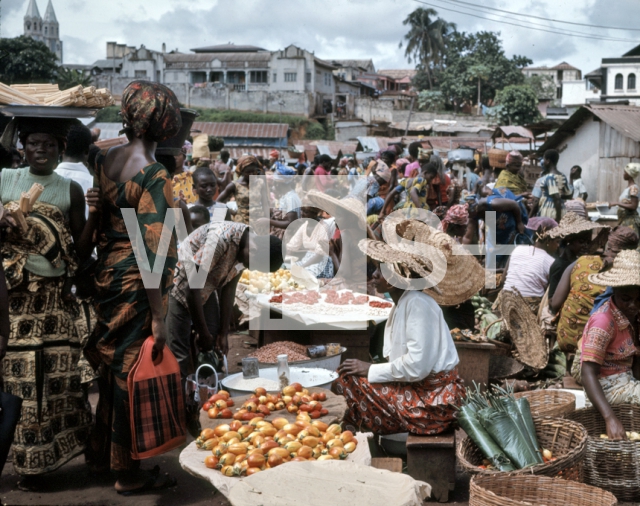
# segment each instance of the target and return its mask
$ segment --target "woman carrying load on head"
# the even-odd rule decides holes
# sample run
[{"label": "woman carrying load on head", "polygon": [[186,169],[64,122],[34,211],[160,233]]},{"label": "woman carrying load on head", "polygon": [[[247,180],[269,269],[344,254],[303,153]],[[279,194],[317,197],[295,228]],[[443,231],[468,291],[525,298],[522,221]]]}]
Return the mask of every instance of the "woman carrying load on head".
[{"label": "woman carrying load on head", "polygon": [[427,278],[432,267],[420,256],[398,250],[380,241],[362,240],[359,245],[361,250],[376,262],[387,262],[395,269],[394,284],[407,288],[394,287],[383,275],[379,266],[372,275],[378,293],[389,293],[396,305],[390,315],[385,327],[383,352],[389,363],[371,364],[352,359],[344,361],[338,369],[340,376],[334,383],[333,390],[340,395],[344,395],[348,408],[345,420],[347,427],[383,434],[406,432],[422,435],[438,434],[449,428],[455,419],[455,406],[464,389],[457,372],[458,356],[454,343],[440,308],[434,299],[422,291],[408,288],[412,278]]},{"label": "woman carrying load on head", "polygon": [[[2,172],[0,183],[0,201],[10,206],[18,203],[22,194],[38,183],[42,192],[26,219],[26,231],[14,227],[2,245],[3,265],[9,290],[10,328],[7,352],[3,362],[6,391],[23,398],[21,418],[16,430],[13,446],[13,466],[23,478],[18,487],[29,490],[37,485],[36,477],[56,469],[84,451],[91,423],[91,412],[81,387],[81,371],[78,366],[84,340],[81,308],[71,293],[74,275],[78,266],[89,257],[93,248],[92,237],[100,205],[99,190],[91,187],[85,196],[79,184],[56,174],[54,170],[65,147],[65,139],[72,122],[59,119],[29,118],[15,118],[5,131],[6,138],[12,139],[16,127],[29,167]],[[87,222],[85,200],[91,206]]]},{"label": "woman carrying load on head", "polygon": [[[158,473],[157,468],[150,472],[139,470],[139,460],[133,460],[129,397],[127,377],[138,356],[143,343],[150,335],[155,338],[154,350],[161,353],[168,337],[165,321],[169,290],[173,284],[173,275],[177,260],[175,233],[164,226],[165,218],[176,207],[170,173],[154,159],[157,143],[173,136],[179,131],[182,122],[177,98],[171,90],[162,85],[145,81],[134,81],[123,92],[121,113],[128,143],[101,153],[96,160],[96,169],[103,195],[103,207],[97,231],[98,241],[98,262],[96,270],[96,292],[95,300],[98,322],[86,351],[87,356],[95,367],[101,366],[100,399],[96,414],[96,425],[87,454],[88,461],[97,470],[111,470],[116,476],[115,490],[125,494],[171,486],[176,482]],[[124,218],[127,210],[134,210],[149,266],[154,269],[159,262],[162,267],[159,286],[146,289],[142,278],[143,266],[139,266]]]},{"label": "woman carrying load on head", "polygon": [[613,202],[609,203],[610,207],[618,206],[618,225],[626,226],[632,228],[640,237],[640,216],[638,206],[638,199],[639,189],[636,182],[640,172],[640,163],[630,163],[626,165],[624,173],[624,180],[628,182],[628,186],[619,197],[619,202]]},{"label": "woman carrying load on head", "polygon": [[640,370],[637,358],[640,352],[640,253],[635,250],[625,250],[617,255],[610,270],[589,276],[589,282],[599,285],[611,287],[614,294],[590,318],[584,330],[581,348],[581,375],[589,403],[593,404],[605,421],[607,436],[612,440],[626,440],[625,430],[610,406],[618,404],[640,404]]}]

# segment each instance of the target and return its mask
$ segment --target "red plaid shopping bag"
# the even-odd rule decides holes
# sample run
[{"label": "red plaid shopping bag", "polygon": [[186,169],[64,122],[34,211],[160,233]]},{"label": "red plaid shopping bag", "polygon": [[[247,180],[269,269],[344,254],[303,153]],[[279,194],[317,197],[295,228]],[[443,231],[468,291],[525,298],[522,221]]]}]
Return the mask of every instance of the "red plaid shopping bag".
[{"label": "red plaid shopping bag", "polygon": [[131,408],[132,458],[140,460],[165,453],[183,444],[186,440],[186,422],[184,401],[180,378],[180,368],[172,352],[165,346],[164,350],[154,361],[152,356],[154,339],[150,336],[143,344],[138,359],[128,375],[129,398]]}]

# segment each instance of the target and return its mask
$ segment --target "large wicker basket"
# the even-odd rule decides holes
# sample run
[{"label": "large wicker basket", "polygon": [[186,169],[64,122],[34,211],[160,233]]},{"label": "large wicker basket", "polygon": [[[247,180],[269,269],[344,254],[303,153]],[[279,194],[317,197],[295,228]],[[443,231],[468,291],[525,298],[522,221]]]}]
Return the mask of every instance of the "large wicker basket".
[{"label": "large wicker basket", "polygon": [[[541,449],[547,449],[551,451],[556,460],[519,470],[510,474],[532,474],[553,477],[559,477],[569,480],[581,482],[583,474],[583,460],[586,452],[587,432],[580,424],[566,419],[545,417],[547,418],[534,418],[537,438]],[[499,471],[488,470],[479,468],[485,458],[481,451],[469,437],[464,437],[457,447],[457,453],[458,461],[462,468],[470,474],[507,474]]]},{"label": "large wicker basket", "polygon": [[[632,501],[640,499],[640,442],[634,441],[610,441],[599,437],[607,432],[604,420],[596,409],[592,407],[578,410],[568,416],[572,420],[576,421],[584,426],[588,433],[587,447],[584,464],[585,482],[612,492],[620,501]],[[615,414],[622,424],[626,431],[640,432],[640,406],[628,404],[611,406]]]},{"label": "large wicker basket", "polygon": [[540,505],[585,506],[612,506],[619,503],[614,495],[601,489],[579,483],[546,477],[526,475],[512,475],[505,473],[497,474],[476,476],[471,480],[469,506],[535,506]]},{"label": "large wicker basket", "polygon": [[521,392],[514,395],[517,398],[525,397],[529,402],[531,408],[531,412],[534,417],[543,417],[547,416],[551,417],[562,418],[575,410],[576,399],[574,395],[568,392],[556,390],[534,390],[536,391]]},{"label": "large wicker basket", "polygon": [[506,169],[506,160],[508,153],[508,151],[501,149],[496,148],[492,148],[488,151],[488,155],[490,166],[495,168],[499,168]]}]

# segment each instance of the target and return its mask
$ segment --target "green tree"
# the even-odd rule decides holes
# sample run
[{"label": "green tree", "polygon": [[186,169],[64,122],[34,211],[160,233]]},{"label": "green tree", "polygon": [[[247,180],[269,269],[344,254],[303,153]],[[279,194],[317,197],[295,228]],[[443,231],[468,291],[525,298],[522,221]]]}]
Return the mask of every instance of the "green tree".
[{"label": "green tree", "polygon": [[433,88],[432,67],[441,64],[445,49],[447,36],[456,29],[455,25],[437,17],[438,12],[430,8],[418,8],[411,13],[407,17],[403,22],[404,26],[409,26],[409,32],[404,36],[405,41],[398,44],[401,49],[406,41],[405,56],[409,63],[415,62],[425,74],[429,89]]},{"label": "green tree", "polygon": [[57,82],[61,90],[68,89],[78,85],[85,87],[91,86],[91,76],[86,76],[80,71],[63,67],[59,67],[57,73]]},{"label": "green tree", "polygon": [[498,33],[482,31],[475,33],[456,32],[447,37],[445,54],[443,60],[443,69],[438,76],[440,87],[448,101],[458,106],[464,101],[472,103],[477,101],[478,76],[473,70],[478,70],[479,66],[486,67],[489,77],[481,88],[480,102],[487,103],[493,100],[498,90],[510,85],[522,84],[524,80],[521,68],[533,62],[529,58],[516,55],[510,59],[506,57]]},{"label": "green tree", "polygon": [[419,109],[432,112],[440,111],[444,109],[445,104],[444,97],[441,91],[433,90],[424,90],[418,93],[418,105]]},{"label": "green tree", "polygon": [[499,105],[495,109],[496,120],[503,125],[524,125],[532,123],[540,119],[540,113],[538,109],[538,97],[535,91],[531,86],[525,85],[510,85],[499,91],[496,95],[496,101]]},{"label": "green tree", "polygon": [[477,64],[472,66],[468,69],[466,74],[468,80],[477,82],[477,103],[478,115],[482,114],[481,113],[481,94],[482,82],[488,80],[490,76],[490,70],[488,66],[483,64]]},{"label": "green tree", "polygon": [[529,85],[536,93],[539,99],[556,99],[556,86],[552,77],[548,75],[537,75],[525,78],[525,84]]},{"label": "green tree", "polygon": [[26,36],[21,36],[14,38],[0,38],[0,81],[6,84],[19,84],[52,82],[55,78],[58,64],[55,54],[43,43]]}]

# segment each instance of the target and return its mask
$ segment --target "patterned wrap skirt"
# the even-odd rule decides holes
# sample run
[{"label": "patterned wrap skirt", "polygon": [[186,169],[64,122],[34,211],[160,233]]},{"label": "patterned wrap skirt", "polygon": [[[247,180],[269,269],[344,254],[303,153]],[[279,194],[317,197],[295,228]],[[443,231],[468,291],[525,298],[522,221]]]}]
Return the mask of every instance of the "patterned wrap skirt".
[{"label": "patterned wrap skirt", "polygon": [[371,384],[366,378],[342,375],[333,383],[333,390],[336,394],[344,396],[348,407],[344,422],[349,428],[359,431],[369,431],[379,435],[407,432],[418,435],[435,435],[448,430],[455,419],[456,408],[465,392],[464,387],[456,369],[451,371],[432,374],[423,380],[415,383],[385,383]]},{"label": "patterned wrap skirt", "polygon": [[11,328],[7,353],[3,361],[5,390],[23,398],[22,415],[16,429],[13,447],[13,464],[17,473],[23,475],[38,475],[55,470],[84,451],[92,421],[90,406],[85,400],[81,386],[81,372],[78,365],[81,354],[82,339],[87,337],[81,323],[85,315],[77,303],[63,301],[62,296],[63,278],[40,278],[32,277],[30,282],[25,281],[9,291],[9,309]]}]

